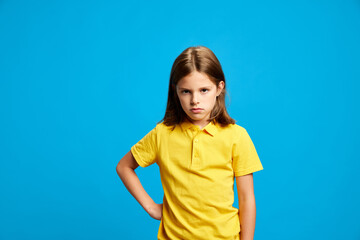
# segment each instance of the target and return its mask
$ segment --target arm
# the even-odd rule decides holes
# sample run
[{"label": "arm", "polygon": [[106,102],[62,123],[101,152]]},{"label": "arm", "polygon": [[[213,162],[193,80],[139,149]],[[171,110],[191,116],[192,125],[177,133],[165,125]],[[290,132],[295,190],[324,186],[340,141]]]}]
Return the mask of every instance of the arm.
[{"label": "arm", "polygon": [[162,204],[156,204],[153,200],[147,193],[142,186],[138,177],[135,172],[135,169],[139,166],[132,154],[130,150],[118,163],[116,169],[117,173],[127,189],[131,194],[139,203],[149,215],[155,219],[160,220],[162,216]]},{"label": "arm", "polygon": [[256,216],[256,208],[254,192],[253,183],[253,173],[247,175],[236,177],[236,182],[238,194],[239,203],[239,207],[240,229],[241,227],[240,234],[240,240],[253,240],[254,236]]}]

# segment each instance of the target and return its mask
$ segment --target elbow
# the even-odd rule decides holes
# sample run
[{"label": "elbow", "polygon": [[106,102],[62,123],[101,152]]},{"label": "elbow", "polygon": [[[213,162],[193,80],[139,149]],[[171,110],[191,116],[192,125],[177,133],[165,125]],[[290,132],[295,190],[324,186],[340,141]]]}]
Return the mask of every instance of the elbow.
[{"label": "elbow", "polygon": [[116,167],[116,171],[118,175],[120,178],[121,179],[122,179],[127,175],[129,171],[134,171],[131,167],[127,166],[125,162],[120,161]]},{"label": "elbow", "polygon": [[116,167],[116,170],[117,174],[121,177],[122,172],[123,168],[122,163],[121,165],[121,161],[120,160]]},{"label": "elbow", "polygon": [[130,151],[118,162],[118,163],[116,167],[116,171],[118,175],[122,178],[122,176],[126,175],[129,171],[134,171],[137,167],[138,165],[136,161],[133,157]]},{"label": "elbow", "polygon": [[253,192],[248,192],[246,193],[239,193],[238,197],[239,199],[239,201],[253,201],[255,200],[255,196]]}]

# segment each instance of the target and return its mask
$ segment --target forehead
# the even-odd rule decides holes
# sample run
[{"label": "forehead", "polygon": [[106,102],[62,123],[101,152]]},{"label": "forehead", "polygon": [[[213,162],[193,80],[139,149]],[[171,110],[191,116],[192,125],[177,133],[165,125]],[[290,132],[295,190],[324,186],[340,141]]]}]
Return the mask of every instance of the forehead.
[{"label": "forehead", "polygon": [[207,74],[195,71],[191,73],[180,79],[177,85],[178,87],[189,88],[195,88],[205,86],[216,86],[214,82],[209,78]]}]

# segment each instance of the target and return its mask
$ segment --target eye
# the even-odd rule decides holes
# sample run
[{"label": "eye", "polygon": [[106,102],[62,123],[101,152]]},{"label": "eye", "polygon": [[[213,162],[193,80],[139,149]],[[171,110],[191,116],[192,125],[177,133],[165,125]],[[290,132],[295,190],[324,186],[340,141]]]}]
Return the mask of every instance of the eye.
[{"label": "eye", "polygon": [[180,92],[184,94],[189,93],[189,90],[183,90]]},{"label": "eye", "polygon": [[210,90],[206,89],[201,89],[201,92],[204,93],[208,92]]}]

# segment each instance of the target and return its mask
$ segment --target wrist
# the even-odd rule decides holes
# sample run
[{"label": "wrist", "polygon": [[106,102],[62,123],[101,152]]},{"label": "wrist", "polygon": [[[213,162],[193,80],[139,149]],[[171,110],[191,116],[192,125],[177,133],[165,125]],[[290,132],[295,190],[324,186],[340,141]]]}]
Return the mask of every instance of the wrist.
[{"label": "wrist", "polygon": [[147,202],[149,203],[144,204],[144,210],[148,213],[149,213],[154,209],[156,204],[155,202],[151,200],[152,201]]}]

